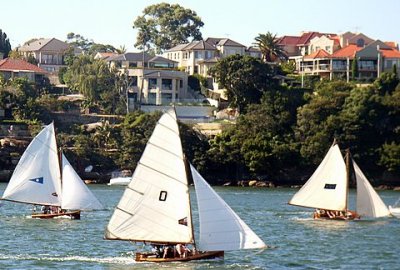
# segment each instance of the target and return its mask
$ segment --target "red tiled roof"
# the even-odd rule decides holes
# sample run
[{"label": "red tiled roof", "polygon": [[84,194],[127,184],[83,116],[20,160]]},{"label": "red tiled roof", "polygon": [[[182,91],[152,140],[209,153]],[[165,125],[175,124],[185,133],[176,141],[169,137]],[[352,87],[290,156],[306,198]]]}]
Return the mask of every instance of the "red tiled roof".
[{"label": "red tiled roof", "polygon": [[0,60],[0,71],[18,71],[33,72],[43,74],[47,73],[46,71],[42,69],[37,66],[20,59],[16,59],[6,58],[7,59]]},{"label": "red tiled roof", "polygon": [[400,58],[400,52],[398,50],[392,49],[381,49],[380,52],[381,52],[383,57],[388,58]]},{"label": "red tiled roof", "polygon": [[384,43],[394,49],[398,49],[398,44],[396,42],[388,41],[386,42],[384,42]]},{"label": "red tiled roof", "polygon": [[356,52],[364,48],[362,47],[358,47],[358,46],[354,44],[350,44],[347,46],[342,48],[335,52],[330,56],[333,58],[345,58],[349,57],[350,58],[354,58]]},{"label": "red tiled roof", "polygon": [[340,37],[336,35],[334,36],[329,37],[329,39],[333,40],[335,45],[340,45]]},{"label": "red tiled roof", "polygon": [[280,38],[279,37],[278,44],[281,45],[297,45],[298,43],[298,41],[300,37],[298,36],[284,36]]},{"label": "red tiled roof", "polygon": [[310,59],[325,58],[329,58],[330,56],[330,54],[329,53],[322,49],[321,49],[317,51],[316,51],[313,53],[304,57],[306,59]]},{"label": "red tiled roof", "polygon": [[308,44],[311,39],[315,37],[319,37],[325,34],[317,32],[308,32],[301,35],[298,41],[298,45],[303,45]]}]

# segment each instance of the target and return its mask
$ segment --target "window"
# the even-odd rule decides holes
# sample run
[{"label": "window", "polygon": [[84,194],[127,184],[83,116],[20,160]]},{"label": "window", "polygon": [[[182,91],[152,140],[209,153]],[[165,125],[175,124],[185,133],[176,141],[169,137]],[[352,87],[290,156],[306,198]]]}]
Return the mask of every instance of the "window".
[{"label": "window", "polygon": [[165,90],[172,90],[172,79],[162,79],[162,89]]},{"label": "window", "polygon": [[149,93],[148,96],[148,104],[156,104],[156,93]]},{"label": "window", "polygon": [[138,84],[138,77],[136,76],[130,76],[129,79],[129,85],[130,87],[137,86]]},{"label": "window", "polygon": [[194,55],[195,59],[201,59],[202,57],[202,52],[198,51],[195,51],[194,53],[195,57]]},{"label": "window", "polygon": [[182,88],[183,88],[183,80],[179,80],[179,87]]},{"label": "window", "polygon": [[172,101],[172,94],[170,93],[162,93],[161,96],[162,100],[161,101],[162,104],[170,104]]},{"label": "window", "polygon": [[129,68],[133,68],[137,67],[137,62],[129,62]]},{"label": "window", "polygon": [[156,89],[157,87],[157,79],[155,78],[150,78],[148,79],[149,89]]}]

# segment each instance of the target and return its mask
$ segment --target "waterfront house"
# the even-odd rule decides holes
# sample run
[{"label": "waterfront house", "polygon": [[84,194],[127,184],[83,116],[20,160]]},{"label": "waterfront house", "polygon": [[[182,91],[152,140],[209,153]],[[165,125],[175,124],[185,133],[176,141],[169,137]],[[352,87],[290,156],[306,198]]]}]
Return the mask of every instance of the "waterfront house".
[{"label": "waterfront house", "polygon": [[105,59],[109,64],[111,68],[117,68],[121,75],[126,75],[126,85],[130,108],[134,108],[138,103],[156,105],[167,105],[173,102],[178,102],[185,99],[187,94],[188,80],[188,76],[185,72],[178,70],[178,62],[159,56],[153,57],[146,53],[140,52],[132,52],[114,56],[110,56]]},{"label": "waterfront house", "polygon": [[[32,56],[36,59],[39,67],[45,70],[50,73],[57,74],[60,68],[65,66],[64,58],[70,47],[68,43],[62,41],[55,38],[44,39],[42,38],[24,44],[24,45],[18,48],[18,51],[24,55],[25,57]],[[77,48],[73,48],[75,56],[79,54],[83,51]]]},{"label": "waterfront house", "polygon": [[24,60],[7,58],[0,60],[0,74],[7,80],[15,78],[27,78],[31,82],[38,83],[42,83],[47,72],[41,68]]}]

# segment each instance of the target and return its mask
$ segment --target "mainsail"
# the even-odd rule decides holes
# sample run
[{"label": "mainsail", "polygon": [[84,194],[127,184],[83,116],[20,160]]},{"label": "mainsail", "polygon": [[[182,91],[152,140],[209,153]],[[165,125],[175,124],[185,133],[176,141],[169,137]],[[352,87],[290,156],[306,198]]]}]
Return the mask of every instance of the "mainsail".
[{"label": "mainsail", "polygon": [[61,207],[64,209],[94,210],[98,210],[103,208],[102,204],[98,200],[88,188],[73,168],[63,153],[62,156],[62,202]]},{"label": "mainsail", "polygon": [[293,197],[289,202],[289,204],[306,207],[327,209],[332,210],[346,210],[347,191],[346,166],[338,145],[334,144],[330,149],[319,166],[311,177]]},{"label": "mainsail", "polygon": [[17,166],[3,195],[2,199],[32,204],[47,205],[61,206],[61,178],[57,152],[57,148],[53,123],[45,127],[31,142],[23,154]]},{"label": "mainsail", "polygon": [[192,165],[190,165],[196,193],[200,222],[200,237],[197,245],[200,250],[214,251],[223,250],[232,250],[256,248],[261,248],[266,247],[265,243],[260,239],[211,187],[197,171]]},{"label": "mainsail", "polygon": [[106,229],[105,238],[158,243],[193,243],[193,237],[188,185],[182,148],[175,111],[171,109],[160,118],[148,142],[131,180],[115,210]]},{"label": "mainsail", "polygon": [[376,192],[371,185],[359,167],[353,159],[353,166],[355,171],[357,186],[357,196],[356,209],[358,214],[362,216],[372,217],[376,218],[390,215],[390,211]]}]

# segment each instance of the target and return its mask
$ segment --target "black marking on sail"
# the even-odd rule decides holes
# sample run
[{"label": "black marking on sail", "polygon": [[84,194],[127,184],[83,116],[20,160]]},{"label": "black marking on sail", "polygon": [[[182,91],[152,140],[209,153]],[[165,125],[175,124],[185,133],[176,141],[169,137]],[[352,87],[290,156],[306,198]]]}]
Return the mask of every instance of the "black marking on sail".
[{"label": "black marking on sail", "polygon": [[166,201],[167,197],[167,191],[160,191],[159,197],[159,201]]},{"label": "black marking on sail", "polygon": [[57,197],[58,197],[58,194],[55,192],[54,192],[50,195]]},{"label": "black marking on sail", "polygon": [[188,226],[187,219],[187,217],[183,218],[179,220],[178,219],[178,224]]},{"label": "black marking on sail", "polygon": [[325,184],[324,189],[335,189],[336,188],[336,184]]}]

